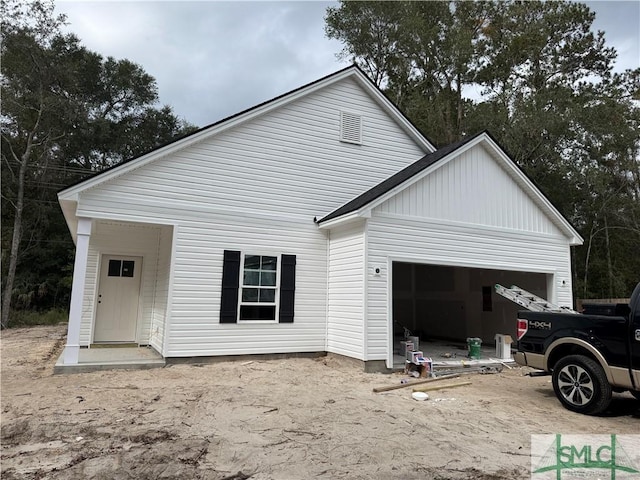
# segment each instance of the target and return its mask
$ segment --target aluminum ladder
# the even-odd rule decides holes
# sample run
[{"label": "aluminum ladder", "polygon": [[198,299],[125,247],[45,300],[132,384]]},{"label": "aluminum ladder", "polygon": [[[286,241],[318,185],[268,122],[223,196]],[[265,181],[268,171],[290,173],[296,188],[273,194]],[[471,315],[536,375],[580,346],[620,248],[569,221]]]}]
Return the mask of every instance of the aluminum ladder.
[{"label": "aluminum ladder", "polygon": [[568,307],[563,307],[556,305],[517,286],[513,285],[509,288],[508,288],[496,283],[495,288],[496,293],[531,311],[542,312],[570,313],[577,314],[580,312],[575,311]]}]

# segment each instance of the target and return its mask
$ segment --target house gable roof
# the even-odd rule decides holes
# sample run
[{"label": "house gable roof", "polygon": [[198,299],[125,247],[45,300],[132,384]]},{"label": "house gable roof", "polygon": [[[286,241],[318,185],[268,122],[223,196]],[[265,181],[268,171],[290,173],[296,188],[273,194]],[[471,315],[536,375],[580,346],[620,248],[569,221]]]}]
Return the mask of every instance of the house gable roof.
[{"label": "house gable roof", "polygon": [[356,211],[367,206],[372,202],[399,186],[439,160],[475,138],[475,136],[439,149],[423,157],[367,191],[317,221],[320,224]]},{"label": "house gable roof", "polygon": [[504,150],[488,132],[484,131],[438,150],[425,156],[332,212],[316,221],[321,228],[329,228],[354,218],[368,218],[374,208],[409,187],[463,152],[477,145],[482,144],[489,149],[505,168],[511,176],[516,178],[521,186],[546,214],[560,229],[566,237],[570,239],[571,244],[580,244],[584,241],[579,234],[516,163],[506,154]]},{"label": "house gable roof", "polygon": [[435,147],[370,79],[366,75],[358,66],[352,65],[327,76],[231,116],[184,136],[144,154],[108,168],[88,178],[71,185],[57,193],[60,200],[74,200],[79,193],[85,190],[96,186],[163,157],[167,156],[235,126],[280,107],[327,86],[348,78],[354,79],[400,126],[425,152],[435,151]]}]

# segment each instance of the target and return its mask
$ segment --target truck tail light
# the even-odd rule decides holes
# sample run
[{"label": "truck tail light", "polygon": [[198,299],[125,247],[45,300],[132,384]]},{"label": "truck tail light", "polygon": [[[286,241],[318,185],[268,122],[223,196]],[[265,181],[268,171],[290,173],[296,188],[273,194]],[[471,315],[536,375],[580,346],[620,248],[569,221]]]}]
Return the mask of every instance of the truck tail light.
[{"label": "truck tail light", "polygon": [[518,319],[517,328],[517,340],[519,340],[527,333],[528,329],[528,320]]}]

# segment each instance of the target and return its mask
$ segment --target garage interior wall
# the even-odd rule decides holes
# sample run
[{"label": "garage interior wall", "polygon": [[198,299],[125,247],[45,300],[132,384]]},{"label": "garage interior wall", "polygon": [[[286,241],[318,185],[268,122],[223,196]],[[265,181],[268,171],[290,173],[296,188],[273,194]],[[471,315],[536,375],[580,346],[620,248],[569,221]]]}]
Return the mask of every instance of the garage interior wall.
[{"label": "garage interior wall", "polygon": [[508,334],[515,338],[517,311],[522,308],[496,293],[493,287],[497,283],[507,286],[515,285],[547,299],[548,274],[533,273],[394,262],[393,267],[393,304],[394,336],[398,337],[403,335],[403,327],[425,339],[441,339],[457,341],[465,341],[467,337],[480,337],[484,344],[493,344],[496,333]]}]

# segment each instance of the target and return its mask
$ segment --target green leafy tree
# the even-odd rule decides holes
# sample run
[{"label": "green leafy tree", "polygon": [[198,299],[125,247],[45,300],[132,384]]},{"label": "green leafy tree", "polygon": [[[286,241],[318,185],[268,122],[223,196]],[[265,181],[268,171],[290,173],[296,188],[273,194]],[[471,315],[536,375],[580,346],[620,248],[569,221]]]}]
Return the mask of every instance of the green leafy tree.
[{"label": "green leafy tree", "polygon": [[339,56],[343,59],[350,59],[359,66],[415,121],[419,123],[436,143],[447,144],[456,141],[464,132],[464,119],[469,102],[464,98],[464,89],[473,84],[481,63],[482,32],[493,9],[493,4],[485,2],[462,2],[458,4],[443,2],[356,2],[342,1],[339,6],[327,9],[326,24],[327,36],[343,41],[344,47]]},{"label": "green leafy tree", "polygon": [[1,5],[3,42],[1,47],[2,63],[2,224],[2,260],[3,266],[2,327],[8,326],[13,303],[18,308],[49,308],[67,304],[70,287],[70,267],[73,257],[73,248],[56,199],[56,191],[94,172],[140,154],[195,128],[176,117],[168,106],[156,108],[158,96],[155,80],[139,66],[127,60],[106,59],[82,46],[77,36],[62,32],[65,16],[55,15],[53,2],[32,2],[4,1]]},{"label": "green leafy tree", "polygon": [[638,98],[640,70],[614,73],[615,50],[607,46],[603,32],[593,32],[594,14],[586,5],[568,1],[538,2],[505,1],[501,2],[342,2],[326,11],[326,34],[343,42],[342,56],[359,64],[436,144],[445,145],[487,128],[585,238],[585,246],[574,250],[574,284],[577,296],[627,296],[638,279],[640,268],[638,219],[640,202],[638,145],[640,137]]}]

